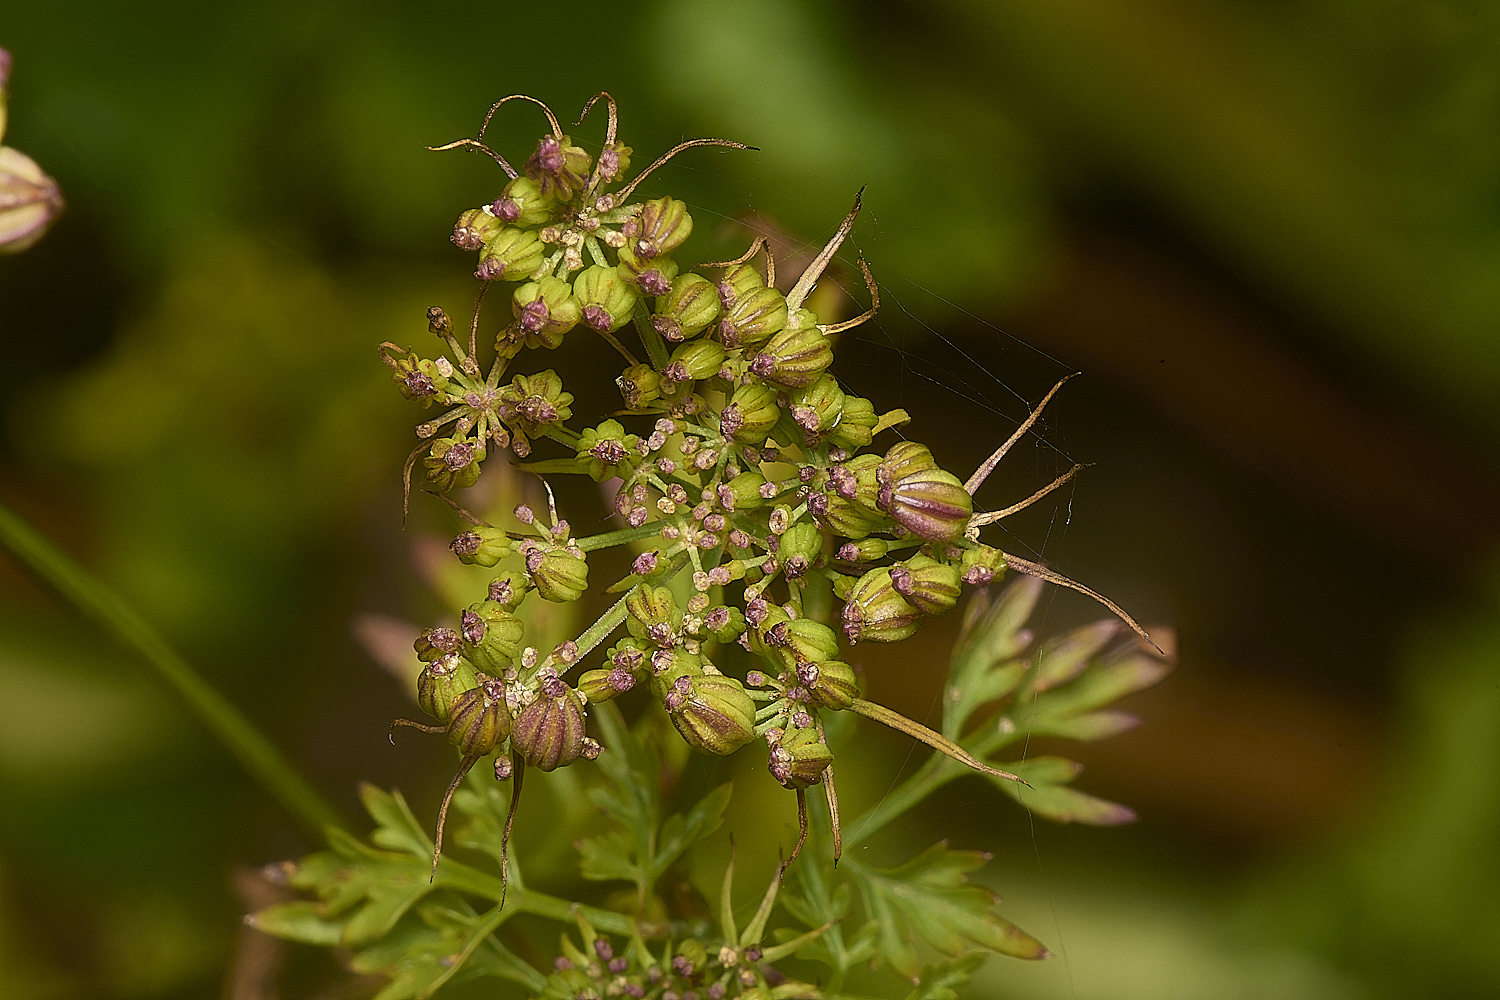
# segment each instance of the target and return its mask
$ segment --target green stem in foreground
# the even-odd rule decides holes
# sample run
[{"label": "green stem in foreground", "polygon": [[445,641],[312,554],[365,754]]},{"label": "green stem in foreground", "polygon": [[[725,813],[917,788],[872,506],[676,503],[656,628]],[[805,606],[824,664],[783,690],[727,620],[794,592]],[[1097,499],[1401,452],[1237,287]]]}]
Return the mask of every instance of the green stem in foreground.
[{"label": "green stem in foreground", "polygon": [[344,826],[337,812],[256,727],[172,649],[147,621],[118,595],[66,555],[17,514],[0,503],[0,543],[88,617],[102,626],[119,644],[137,652],[163,682],[182,698],[190,710],[289,814],[320,840],[327,828]]},{"label": "green stem in foreground", "polygon": [[[843,826],[845,852],[862,842],[951,781],[969,772],[968,761],[988,755],[1014,739],[1014,735],[996,731],[973,742],[973,753],[887,708],[857,698],[851,710],[921,739],[948,755],[930,757],[913,776],[899,785],[859,818]],[[982,764],[975,770],[1012,780],[1021,780],[1012,774]],[[943,747],[927,739],[916,729],[935,736],[947,746],[957,749],[962,756],[951,754]],[[900,722],[889,721],[888,716]]]},{"label": "green stem in foreground", "polygon": [[[636,933],[635,923],[630,917],[617,912],[579,904],[518,885],[511,885],[508,892],[505,910],[532,914],[563,922],[573,922],[575,913],[581,913],[597,928],[613,934],[628,935]],[[499,878],[451,859],[445,859],[434,882],[438,886],[471,893],[498,902],[506,889]]]}]

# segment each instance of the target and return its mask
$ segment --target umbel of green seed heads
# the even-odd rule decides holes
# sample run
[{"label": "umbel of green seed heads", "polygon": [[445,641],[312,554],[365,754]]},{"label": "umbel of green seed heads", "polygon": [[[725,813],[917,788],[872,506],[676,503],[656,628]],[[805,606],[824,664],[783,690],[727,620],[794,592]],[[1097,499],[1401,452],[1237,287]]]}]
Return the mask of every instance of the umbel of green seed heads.
[{"label": "umbel of green seed heads", "polygon": [[[518,169],[478,138],[449,143],[489,154],[508,178],[490,202],[460,212],[451,236],[482,288],[466,338],[441,308],[427,311],[432,347],[380,346],[401,394],[431,410],[407,469],[426,491],[446,495],[474,484],[487,461],[544,461],[546,474],[581,474],[608,486],[616,522],[608,534],[580,540],[550,502],[546,517],[517,506],[521,532],[506,532],[472,517],[451,545],[459,560],[497,571],[486,593],[451,626],[428,630],[418,641],[420,705],[463,756],[459,776],[483,756],[497,754],[496,776],[520,780],[527,765],[549,770],[598,755],[601,747],[586,735],[588,706],[643,687],[690,748],[723,755],[761,741],[773,780],[798,793],[822,783],[835,803],[824,714],[849,709],[905,731],[979,770],[1006,777],[937,734],[862,698],[850,646],[899,641],[956,605],[965,586],[986,586],[1012,567],[1072,587],[1071,581],[979,541],[980,528],[1023,505],[976,515],[973,493],[1042,407],[966,482],[944,468],[927,445],[897,436],[904,412],[883,412],[830,374],[836,335],[873,317],[879,289],[860,259],[871,308],[849,319],[818,316],[808,298],[854,225],[860,200],[803,274],[783,285],[763,240],[734,262],[694,263],[689,251],[694,224],[687,204],[668,195],[637,199],[637,188],[662,163],[693,146],[750,147],[707,138],[682,143],[627,180],[634,152],[618,140],[615,104],[600,93],[609,117],[596,155],[574,142],[542,104],[550,129]],[[620,408],[592,418],[579,414],[547,356],[572,337],[620,356]],[[627,595],[583,634],[546,654],[527,645],[517,607],[527,600],[570,602],[600,586]],[[630,546],[632,571],[623,581],[590,579],[589,553],[608,544]]]}]

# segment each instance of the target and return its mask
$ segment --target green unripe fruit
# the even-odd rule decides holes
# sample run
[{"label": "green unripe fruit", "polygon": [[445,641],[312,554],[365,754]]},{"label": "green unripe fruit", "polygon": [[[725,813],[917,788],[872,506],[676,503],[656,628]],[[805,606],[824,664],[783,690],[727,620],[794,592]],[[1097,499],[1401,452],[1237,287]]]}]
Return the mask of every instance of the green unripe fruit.
[{"label": "green unripe fruit", "polygon": [[693,653],[680,646],[668,649],[658,649],[651,653],[648,660],[652,674],[650,679],[651,689],[658,698],[665,698],[671,691],[675,683],[681,678],[703,676],[706,660],[700,653]]},{"label": "green unripe fruit", "polygon": [[839,652],[839,643],[836,633],[826,625],[810,618],[797,618],[776,626],[768,637],[768,643],[779,648],[785,659],[792,663],[819,662],[836,658]]},{"label": "green unripe fruit", "polygon": [[742,263],[729,266],[724,272],[717,286],[718,294],[725,308],[729,308],[742,299],[756,291],[767,287],[762,275],[752,264]]},{"label": "green unripe fruit", "polygon": [[785,297],[775,288],[760,287],[737,297],[733,304],[727,307],[719,325],[720,338],[727,348],[752,347],[762,343],[787,325],[787,310]]},{"label": "green unripe fruit", "polygon": [[655,302],[655,315],[652,320],[653,326],[668,342],[680,342],[698,335],[720,316],[721,307],[717,291],[707,279],[698,274],[689,272],[673,278],[668,294]]},{"label": "green unripe fruit", "polygon": [[793,419],[810,438],[827,431],[840,421],[846,398],[836,379],[824,373],[806,387],[792,390],[788,395]]},{"label": "green unripe fruit", "polygon": [[537,592],[543,599],[554,602],[568,602],[578,600],[588,588],[588,566],[582,550],[563,548],[543,548],[534,544],[525,552],[526,572]]},{"label": "green unripe fruit", "polygon": [[763,475],[757,471],[752,470],[744,472],[723,484],[716,491],[720,506],[727,512],[741,512],[754,510],[764,505],[766,501],[759,491],[768,482]]},{"label": "green unripe fruit", "polygon": [[677,955],[687,963],[687,970],[679,969],[680,974],[689,978],[696,972],[704,970],[708,962],[708,953],[706,948],[697,938],[687,938],[677,946]]},{"label": "green unripe fruit", "polygon": [[893,445],[881,460],[881,470],[882,482],[887,478],[897,478],[939,468],[929,448],[919,442],[908,440],[902,440]]},{"label": "green unripe fruit", "polygon": [[494,750],[512,731],[512,720],[505,696],[505,689],[502,682],[481,673],[477,675],[479,683],[474,687],[457,696],[452,702],[447,731],[448,740],[465,756],[481,756]]},{"label": "green unripe fruit", "polygon": [[806,521],[800,521],[787,529],[781,536],[780,546],[776,554],[787,575],[793,578],[802,576],[821,557],[823,536],[816,524]]},{"label": "green unripe fruit", "polygon": [[627,627],[632,636],[658,647],[664,648],[671,645],[674,634],[680,625],[682,615],[670,590],[664,587],[654,587],[647,584],[638,584],[626,595]]},{"label": "green unripe fruit", "polygon": [[869,537],[846,543],[836,551],[835,558],[841,562],[852,563],[872,562],[883,558],[889,553],[889,543],[883,539]]},{"label": "green unripe fruit", "polygon": [[511,541],[503,530],[482,524],[460,534],[450,544],[450,548],[465,565],[477,565],[488,568],[494,566],[512,551]]},{"label": "green unripe fruit", "polygon": [[505,226],[505,222],[497,217],[487,208],[474,208],[462,213],[455,224],[450,240],[462,250],[479,250],[487,241],[496,237]]},{"label": "green unripe fruit", "polygon": [[962,576],[963,582],[975,586],[984,586],[1001,577],[1007,568],[1003,554],[1000,550],[984,544],[977,544],[964,550],[961,560]]},{"label": "green unripe fruit", "polygon": [[512,745],[528,763],[544,771],[550,771],[569,764],[592,751],[597,755],[597,745],[586,739],[584,708],[580,695],[555,676],[544,678],[538,697],[522,709],[516,719],[512,735]]},{"label": "green unripe fruit", "polygon": [[755,705],[738,680],[723,674],[678,677],[664,697],[664,703],[674,727],[690,746],[702,753],[728,755],[754,740]]},{"label": "green unripe fruit", "polygon": [[442,724],[447,725],[451,718],[451,709],[458,696],[477,687],[479,683],[476,668],[463,657],[451,655],[429,663],[418,677],[417,686],[417,701],[422,710]]},{"label": "green unripe fruit", "polygon": [[878,493],[877,506],[913,534],[927,541],[950,542],[962,536],[972,515],[972,498],[955,476],[937,467],[928,448],[914,442],[902,441],[889,450],[877,470]]},{"label": "green unripe fruit", "polygon": [[624,224],[621,232],[631,241],[629,247],[632,253],[645,261],[671,252],[683,243],[692,232],[693,224],[685,203],[669,196],[645,202],[638,213]]},{"label": "green unripe fruit", "polygon": [[832,344],[828,337],[815,327],[809,327],[799,330],[784,330],[770,338],[750,363],[750,372],[758,378],[792,389],[801,388],[812,384],[831,364],[833,359]]},{"label": "green unripe fruit", "polygon": [[862,397],[845,395],[842,410],[834,424],[827,432],[827,440],[831,445],[851,451],[868,446],[873,438],[873,430],[879,421],[871,401]]},{"label": "green unripe fruit", "polygon": [[586,671],[579,677],[578,690],[590,703],[601,703],[614,699],[634,686],[635,678],[633,674],[619,667],[608,667]]},{"label": "green unripe fruit", "polygon": [[471,605],[462,613],[460,631],[467,645],[467,654],[481,670],[496,674],[502,674],[520,654],[524,635],[524,623],[499,602],[486,600]]},{"label": "green unripe fruit", "polygon": [[474,276],[483,281],[507,280],[512,281],[527,278],[541,266],[545,257],[545,247],[534,231],[506,227],[485,241]]},{"label": "green unripe fruit", "polygon": [[651,258],[640,257],[627,247],[618,250],[619,272],[622,279],[638,287],[642,294],[652,298],[662,297],[670,293],[672,280],[678,275],[678,265],[669,257],[664,256]]},{"label": "green unripe fruit", "polygon": [[541,428],[564,422],[572,416],[571,403],[575,400],[571,393],[564,391],[562,381],[555,371],[549,369],[530,375],[518,375],[500,391],[500,404],[498,411],[503,420],[520,428],[528,434],[535,435]]},{"label": "green unripe fruit", "polygon": [[581,308],[581,319],[588,327],[601,332],[613,332],[623,327],[631,320],[634,308],[639,296],[635,287],[621,278],[616,268],[596,265],[585,269],[573,280],[573,296]]},{"label": "green unripe fruit", "polygon": [[508,225],[526,229],[540,225],[550,219],[555,209],[555,199],[542,194],[540,186],[529,177],[523,176],[511,180],[502,193],[489,207],[490,213]]},{"label": "green unripe fruit", "polygon": [[425,628],[412,645],[420,661],[430,663],[461,653],[463,649],[462,636],[454,630],[447,627]]},{"label": "green unripe fruit", "polygon": [[675,383],[681,383],[709,378],[717,374],[726,359],[724,347],[714,340],[698,339],[680,345],[672,352],[669,362],[662,373],[663,379]]},{"label": "green unripe fruit", "polygon": [[523,571],[511,570],[501,574],[491,581],[488,588],[488,598],[501,606],[504,610],[513,611],[521,604],[529,590],[528,581]]},{"label": "green unripe fruit", "polygon": [[652,366],[645,364],[637,364],[626,369],[616,381],[626,405],[630,410],[642,410],[660,398],[660,375]]},{"label": "green unripe fruit", "polygon": [[797,668],[798,683],[807,691],[812,702],[820,707],[836,710],[847,709],[860,694],[860,688],[853,668],[846,663],[834,660],[821,662],[800,664]]},{"label": "green unripe fruit", "polygon": [[815,728],[790,729],[771,751],[768,766],[773,777],[784,787],[791,789],[804,789],[820,781],[833,759],[832,753],[819,737]]},{"label": "green unripe fruit", "polygon": [[548,135],[540,140],[536,151],[527,160],[524,166],[525,175],[539,184],[542,195],[556,198],[565,202],[571,200],[585,185],[592,161],[586,150],[573,144],[567,135],[558,136]]},{"label": "green unripe fruit", "polygon": [[725,643],[736,640],[746,630],[746,622],[743,612],[738,608],[731,606],[721,606],[708,611],[704,616],[704,627],[718,642]]},{"label": "green unripe fruit", "polygon": [[894,589],[889,568],[883,567],[868,571],[855,584],[842,611],[842,624],[845,635],[850,644],[865,640],[879,642],[893,642],[907,638],[915,632],[921,613]]},{"label": "green unripe fruit", "polygon": [[449,379],[434,361],[394,349],[393,353],[401,355],[397,357],[390,353],[382,352],[382,358],[391,367],[393,376],[401,393],[409,400],[448,401],[446,391],[449,385]]},{"label": "green unripe fruit", "polygon": [[553,350],[561,344],[564,334],[582,320],[582,306],[573,295],[571,286],[560,278],[546,276],[537,281],[528,282],[518,287],[513,295],[513,311],[518,329],[526,338],[527,347],[542,346]]},{"label": "green unripe fruit", "polygon": [[893,565],[890,570],[893,588],[923,614],[936,615],[944,613],[955,606],[961,594],[959,569],[920,554]]},{"label": "green unripe fruit", "polygon": [[611,419],[603,422],[596,428],[588,428],[581,433],[577,447],[577,456],[590,476],[597,482],[619,475],[619,466],[634,455],[640,438],[633,434],[627,434],[620,423]]},{"label": "green unripe fruit", "polygon": [[720,416],[721,432],[739,443],[758,447],[764,443],[768,434],[779,421],[781,412],[777,402],[777,394],[773,387],[757,382],[737,387]]},{"label": "green unripe fruit", "polygon": [[482,442],[465,438],[441,438],[434,441],[423,461],[427,480],[439,493],[471,486],[477,481],[480,473],[480,465],[486,456],[486,450]]},{"label": "green unripe fruit", "polygon": [[890,520],[869,509],[855,501],[846,499],[837,494],[814,492],[808,496],[808,509],[818,524],[834,534],[853,539],[862,539],[875,531],[890,528]]}]

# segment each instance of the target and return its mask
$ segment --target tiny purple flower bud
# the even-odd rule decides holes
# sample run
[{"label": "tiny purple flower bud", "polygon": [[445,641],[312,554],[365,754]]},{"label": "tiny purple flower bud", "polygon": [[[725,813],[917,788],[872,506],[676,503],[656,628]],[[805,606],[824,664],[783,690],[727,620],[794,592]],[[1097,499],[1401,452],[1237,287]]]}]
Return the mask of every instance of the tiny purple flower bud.
[{"label": "tiny purple flower bud", "polygon": [[636,575],[645,576],[650,574],[656,570],[658,563],[658,557],[656,551],[648,551],[637,556],[631,568]]},{"label": "tiny purple flower bud", "polygon": [[465,609],[461,616],[461,632],[465,640],[472,645],[477,645],[483,641],[487,630],[486,622],[475,612]]}]

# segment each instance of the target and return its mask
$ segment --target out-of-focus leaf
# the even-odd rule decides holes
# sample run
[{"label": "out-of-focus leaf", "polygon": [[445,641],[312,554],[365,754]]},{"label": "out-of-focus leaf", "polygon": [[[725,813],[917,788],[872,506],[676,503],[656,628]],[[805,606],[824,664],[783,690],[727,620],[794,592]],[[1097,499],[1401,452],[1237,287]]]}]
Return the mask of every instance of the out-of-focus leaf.
[{"label": "out-of-focus leaf", "polygon": [[897,972],[917,982],[920,965],[914,945],[918,937],[949,956],[960,958],[977,946],[1021,958],[1038,959],[1049,955],[1042,943],[993,911],[996,898],[989,890],[967,883],[967,873],[984,865],[990,856],[980,852],[950,850],[941,842],[897,868],[886,870],[871,868],[845,858],[845,865],[861,890],[867,911],[880,926],[880,953]]},{"label": "out-of-focus leaf", "polygon": [[625,832],[613,831],[599,836],[582,839],[579,843],[581,874],[592,880],[627,879],[649,888],[686,849],[718,827],[733,790],[732,783],[725,783],[699,799],[686,814],[674,814],[664,822],[659,834],[648,839],[645,853]]},{"label": "out-of-focus leaf", "polygon": [[1034,721],[1030,727],[1032,736],[1048,735],[1081,741],[1092,741],[1106,738],[1134,728],[1140,721],[1137,717],[1129,713],[1107,710],[1062,719]]},{"label": "out-of-focus leaf", "polygon": [[434,844],[413,814],[399,791],[388,793],[369,783],[362,783],[360,790],[361,801],[377,825],[370,838],[373,843],[392,850],[402,851],[430,859]]},{"label": "out-of-focus leaf", "polygon": [[[288,882],[298,888],[315,892],[321,897],[315,912],[332,926],[339,915],[348,913],[339,933],[339,943],[348,946],[367,944],[387,934],[410,908],[433,889],[430,879],[430,848],[401,796],[366,787],[361,790],[366,806],[379,823],[371,838],[404,847],[401,853],[377,850],[364,844],[346,832],[332,829],[328,834],[332,851],[316,853],[302,860],[288,874]],[[265,927],[268,933],[279,933],[277,925]]]},{"label": "out-of-focus leaf", "polygon": [[958,959],[924,967],[916,988],[908,994],[906,1000],[956,1000],[958,989],[966,985],[971,975],[983,962],[986,956],[976,952]]},{"label": "out-of-focus leaf", "polygon": [[320,904],[309,900],[295,900],[270,906],[247,916],[246,921],[251,927],[274,936],[314,945],[333,946],[341,943],[343,922],[327,919]]},{"label": "out-of-focus leaf", "polygon": [[[513,787],[504,787],[478,773],[489,768],[476,767],[466,780],[467,787],[461,789],[454,795],[453,806],[456,811],[468,817],[468,821],[454,829],[453,842],[459,846],[486,851],[499,864],[503,863],[504,827]],[[519,875],[515,861],[510,859],[510,876],[512,884],[519,884]]]},{"label": "out-of-focus leaf", "polygon": [[1131,822],[1136,818],[1134,811],[1125,806],[1066,787],[1082,771],[1082,765],[1060,757],[1039,757],[1004,765],[1005,769],[1015,773],[1029,783],[1031,787],[1000,779],[991,779],[1004,791],[1031,811],[1059,822],[1076,822],[1091,825],[1119,825]]},{"label": "out-of-focus leaf", "polygon": [[[544,980],[489,937],[502,920],[495,909],[482,914],[429,903],[374,946],[358,952],[350,961],[350,969],[358,973],[387,975],[390,979],[375,1000],[413,1000],[430,996],[448,980],[487,974],[503,975],[534,989]],[[481,959],[470,964],[471,956]]]},{"label": "out-of-focus leaf", "polygon": [[584,878],[596,881],[604,881],[616,879],[636,881],[643,876],[643,869],[633,861],[631,845],[625,836],[617,831],[582,839],[578,843],[580,858],[580,872]]},{"label": "out-of-focus leaf", "polygon": [[1039,646],[1036,672],[1026,689],[1028,693],[1039,694],[1057,687],[1074,679],[1088,666],[1090,660],[1100,652],[1120,631],[1120,624],[1112,620],[1101,620],[1083,626]]},{"label": "out-of-focus leaf", "polygon": [[1155,657],[1133,650],[1116,659],[1108,659],[1088,669],[1071,683],[1040,696],[1034,704],[1034,718],[1039,719],[1060,719],[1082,714],[1105,706],[1128,694],[1154,685],[1171,672],[1171,665]]},{"label": "out-of-focus leaf", "polygon": [[733,783],[724,783],[700,798],[686,814],[673,814],[663,825],[660,837],[660,844],[652,861],[653,877],[659,877],[687,848],[718,828],[733,791]]},{"label": "out-of-focus leaf", "polygon": [[1041,591],[1041,581],[1027,576],[1014,581],[991,604],[986,597],[977,594],[969,606],[964,629],[956,645],[950,668],[950,679],[944,704],[943,733],[951,739],[957,737],[974,711],[984,704],[1008,695],[1023,680],[1028,664],[1015,657],[1031,643],[1031,633],[1022,627],[1033,609]]}]

